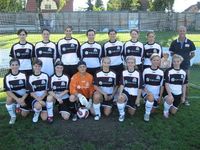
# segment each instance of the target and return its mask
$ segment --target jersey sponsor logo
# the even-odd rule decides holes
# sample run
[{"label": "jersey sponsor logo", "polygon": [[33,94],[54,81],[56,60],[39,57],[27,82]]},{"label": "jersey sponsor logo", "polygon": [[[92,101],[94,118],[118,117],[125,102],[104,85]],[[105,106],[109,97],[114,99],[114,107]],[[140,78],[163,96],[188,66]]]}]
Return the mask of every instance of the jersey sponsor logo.
[{"label": "jersey sponsor logo", "polygon": [[13,88],[13,85],[10,85],[11,88]]},{"label": "jersey sponsor logo", "polygon": [[61,86],[65,86],[65,82],[61,82]]},{"label": "jersey sponsor logo", "polygon": [[127,84],[128,82],[129,81],[125,80],[124,83]]},{"label": "jersey sponsor logo", "polygon": [[48,51],[51,52],[53,50],[50,48],[48,48]]},{"label": "jersey sponsor logo", "polygon": [[109,50],[108,53],[111,54],[112,52],[113,51]]},{"label": "jersey sponsor logo", "polygon": [[157,50],[155,49],[154,48],[153,53],[157,53]]},{"label": "jersey sponsor logo", "polygon": [[71,44],[71,47],[75,47],[75,45],[73,44]]},{"label": "jersey sponsor logo", "polygon": [[39,54],[42,54],[42,51],[39,51]]},{"label": "jersey sponsor logo", "polygon": [[148,78],[146,78],[146,81],[149,82],[151,80]]},{"label": "jersey sponsor logo", "polygon": [[68,50],[64,47],[61,49],[64,51]]},{"label": "jersey sponsor logo", "polygon": [[29,49],[25,49],[27,50],[24,52],[29,53]]},{"label": "jersey sponsor logo", "polygon": [[117,50],[120,50],[120,46],[117,46]]},{"label": "jersey sponsor logo", "polygon": [[43,81],[42,79],[41,84],[45,84],[46,83],[44,79]]},{"label": "jersey sponsor logo", "polygon": [[102,85],[103,84],[102,81],[99,81],[99,85]]},{"label": "jersey sponsor logo", "polygon": [[160,80],[160,76],[156,76],[156,79],[159,80]]},{"label": "jersey sponsor logo", "polygon": [[56,88],[56,86],[53,86],[54,91]]},{"label": "jersey sponsor logo", "polygon": [[81,89],[81,86],[79,85],[77,85],[77,89]]},{"label": "jersey sponsor logo", "polygon": [[19,80],[19,84],[23,84],[23,81],[21,80]]},{"label": "jersey sponsor logo", "polygon": [[18,56],[20,56],[20,53],[15,54]]},{"label": "jersey sponsor logo", "polygon": [[136,51],[139,51],[140,50],[139,47],[136,47]]},{"label": "jersey sponsor logo", "polygon": [[108,82],[112,82],[114,80],[111,78],[109,78]]},{"label": "jersey sponsor logo", "polygon": [[95,52],[99,51],[95,48],[94,51]]},{"label": "jersey sponsor logo", "polygon": [[175,78],[171,78],[171,81],[174,82],[175,80]]},{"label": "jersey sponsor logo", "polygon": [[137,82],[137,79],[136,78],[133,78],[132,82],[135,82],[133,83]]},{"label": "jersey sponsor logo", "polygon": [[130,50],[128,48],[127,53],[130,53]]},{"label": "jersey sponsor logo", "polygon": [[88,55],[90,53],[87,51],[85,51],[85,55]]},{"label": "jersey sponsor logo", "polygon": [[185,78],[184,77],[184,75],[181,75],[181,79]]}]

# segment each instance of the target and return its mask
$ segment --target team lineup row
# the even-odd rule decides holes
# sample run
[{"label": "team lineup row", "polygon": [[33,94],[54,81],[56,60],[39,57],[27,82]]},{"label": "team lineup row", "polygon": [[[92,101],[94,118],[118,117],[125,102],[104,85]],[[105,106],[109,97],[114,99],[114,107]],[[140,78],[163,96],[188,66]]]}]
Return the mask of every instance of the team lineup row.
[{"label": "team lineup row", "polygon": [[[57,63],[62,62],[61,69],[63,66],[63,74],[67,74],[69,76],[68,81],[75,74],[81,65],[78,65],[79,60],[83,61],[87,67],[87,71],[93,76],[96,81],[97,76],[96,72],[103,66],[104,57],[109,58],[109,70],[113,70],[113,73],[116,77],[116,85],[122,85],[120,81],[120,77],[124,69],[124,65],[128,67],[126,60],[129,56],[134,56],[134,68],[137,68],[138,74],[144,74],[146,69],[147,73],[158,72],[151,68],[152,64],[152,59],[151,61],[152,54],[157,54],[159,58],[158,63],[156,68],[162,64],[164,69],[168,68],[171,66],[167,59],[164,59],[164,63],[159,63],[162,56],[162,49],[160,45],[155,42],[155,32],[147,32],[147,43],[143,45],[142,43],[138,41],[139,33],[138,31],[134,29],[130,31],[131,40],[124,43],[117,41],[117,32],[113,29],[108,31],[109,41],[102,46],[95,41],[95,30],[89,29],[86,33],[88,40],[80,46],[78,40],[72,37],[72,27],[68,25],[65,29],[65,38],[60,40],[55,44],[49,40],[50,36],[49,30],[45,29],[42,32],[43,41],[36,43],[35,46],[26,41],[27,31],[23,29],[19,29],[18,34],[20,41],[12,46],[10,56],[19,60],[20,64],[19,71],[29,76],[29,80],[34,74],[34,64],[32,72],[32,60],[39,58],[42,63],[40,72],[48,73],[49,77],[56,74],[56,69],[57,65],[53,65],[55,61]],[[195,46],[192,41],[191,41],[185,37],[186,29],[185,27],[179,27],[179,38],[173,41],[169,49],[172,54],[177,54],[181,55],[180,60],[182,62],[179,67],[187,72],[190,65],[190,59],[194,56]],[[99,107],[100,107],[99,100],[106,99],[113,99],[115,93],[120,93],[120,86],[113,89],[108,85],[109,88],[102,89],[101,85],[111,82],[106,80],[101,76],[105,72],[97,74],[104,80],[99,82],[100,89],[95,86],[96,91],[92,97],[86,95],[89,93],[70,94],[72,98],[68,101],[71,108],[75,107],[70,103],[84,98],[84,97],[93,99],[93,113],[96,117],[96,121],[100,118]],[[125,106],[124,101],[128,103],[127,99],[135,99],[137,104],[140,98],[136,95],[141,95],[140,93],[136,94],[137,92],[133,90],[135,87],[139,89],[135,84],[140,82],[138,79],[143,79],[143,85],[145,85],[144,78],[140,77],[135,79],[129,78],[125,80],[131,88],[127,94],[134,97],[120,96],[117,98],[117,105],[120,111]],[[174,83],[181,85],[183,79],[185,82],[186,76],[181,70],[182,75],[178,75],[178,77],[172,79],[176,81],[180,81]],[[156,79],[150,80],[151,75],[146,79],[150,81],[151,86],[151,81],[162,80],[164,75],[155,75]],[[50,96],[47,97],[47,102],[45,106],[52,106],[48,102],[48,97],[53,101],[53,99],[59,99],[55,93]],[[40,104],[36,98],[37,94],[32,96],[35,100],[32,106],[37,106]],[[157,99],[155,102],[162,97],[158,96],[147,94],[150,98],[147,99]],[[133,114],[132,107],[134,106],[135,102],[131,100],[130,113]],[[111,109],[109,107],[105,107],[105,114],[109,114]],[[170,96],[171,101],[166,104],[172,104],[173,96],[167,92]],[[149,107],[152,103],[147,103],[152,100],[147,100],[145,105]],[[124,115],[121,112],[119,120],[123,120]],[[180,91],[175,93],[175,95],[179,95],[177,99],[180,99]],[[149,113],[148,110],[145,116],[148,121]],[[157,83],[152,83],[152,87],[156,87]],[[51,114],[48,118],[50,122],[52,119]],[[185,93],[183,93],[183,102],[185,99]],[[88,86],[84,85],[82,89],[86,88]],[[108,94],[111,88],[113,92]],[[64,117],[68,116],[70,115],[65,113]],[[14,101],[13,96],[10,101]],[[115,79],[107,78],[113,81]],[[160,90],[158,94],[164,90]],[[149,91],[145,93],[153,93]],[[46,97],[38,97],[42,98],[46,99]],[[12,103],[8,101],[8,105]],[[126,90],[122,90],[121,93],[122,93]],[[81,87],[78,85],[77,89]],[[78,94],[80,98],[77,98]],[[83,80],[80,84],[84,82]],[[159,69],[161,74],[161,70]],[[12,116],[11,121],[12,123]]]},{"label": "team lineup row", "polygon": [[[113,103],[115,97],[119,115],[119,121],[122,122],[125,118],[125,107],[127,107],[130,115],[134,115],[137,107],[136,106],[140,104],[141,94],[146,101],[145,108],[144,120],[149,121],[150,114],[153,108],[156,109],[162,98],[164,99],[164,117],[168,118],[170,110],[174,115],[177,111],[179,104],[185,100],[185,92],[187,81],[187,77],[186,72],[182,69],[180,69],[180,65],[183,59],[180,55],[173,55],[173,67],[165,71],[165,76],[163,71],[159,67],[161,57],[157,54],[153,54],[150,58],[152,65],[148,68],[144,69],[142,75],[139,71],[135,70],[136,60],[134,56],[128,56],[126,59],[126,68],[122,73],[120,83],[117,83],[117,77],[115,72],[110,70],[111,59],[105,56],[102,60],[102,69],[96,72],[95,77],[86,72],[87,67],[85,61],[78,61],[78,72],[73,75],[71,79],[66,75],[62,73],[64,68],[62,61],[57,61],[55,64],[55,73],[50,77],[45,73],[41,72],[42,62],[40,59],[35,59],[33,63],[33,73],[27,78],[25,74],[20,72],[19,69],[20,63],[18,59],[11,59],[10,64],[11,69],[4,79],[4,87],[7,93],[6,107],[11,118],[9,124],[14,124],[16,119],[15,105],[16,101],[20,106],[22,116],[27,116],[30,111],[34,110],[33,122],[37,122],[40,114],[43,121],[44,120],[48,120],[48,122],[53,122],[53,106],[57,101],[59,111],[61,115],[65,120],[69,119],[70,115],[73,115],[73,120],[76,121],[77,115],[81,118],[86,118],[89,110],[94,117],[94,120],[99,120],[101,117],[100,107],[102,106],[105,115],[107,116],[111,114]],[[166,92],[163,96],[164,86],[166,90]]]}]

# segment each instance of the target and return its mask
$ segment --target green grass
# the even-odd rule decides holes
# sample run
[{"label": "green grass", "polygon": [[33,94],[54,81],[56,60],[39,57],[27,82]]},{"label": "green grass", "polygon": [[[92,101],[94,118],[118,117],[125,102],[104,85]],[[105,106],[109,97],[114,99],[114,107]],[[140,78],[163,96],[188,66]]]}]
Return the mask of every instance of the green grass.
[{"label": "green grass", "polygon": [[[156,32],[156,38],[159,43],[163,46],[167,46],[166,47],[170,45],[171,41],[178,37],[176,32]],[[4,34],[0,36],[0,49],[6,49],[10,48],[13,44],[14,43],[18,42],[18,38],[17,35],[13,34]],[[29,34],[26,40],[34,44],[37,42],[42,40],[42,38],[40,34]],[[102,44],[108,39],[107,33],[97,33],[96,37],[96,41],[97,41]],[[118,39],[124,42],[130,39],[129,33],[118,33]],[[192,32],[193,33],[188,33],[187,37],[194,41],[199,41],[200,37],[200,34],[199,34]],[[75,34],[72,36],[76,38],[81,42],[79,43],[83,43],[88,40],[87,39],[85,35],[86,34]],[[64,37],[64,34],[52,34],[51,36],[51,40],[55,42]],[[140,41],[145,43],[146,41],[146,32],[141,32],[140,35]],[[195,42],[196,46],[199,47],[200,47],[200,42]]]},{"label": "green grass", "polygon": [[[76,122],[61,120],[57,113],[54,124],[48,124],[40,120],[36,125],[31,122],[32,114],[27,118],[18,117],[17,123],[13,126],[8,125],[9,118],[4,106],[0,106],[0,145],[2,150],[13,149],[19,150],[24,149],[66,149],[71,150],[77,149],[90,150],[103,149],[101,150],[120,149],[126,150],[133,149],[170,149],[193,150],[200,149],[200,143],[199,139],[200,135],[200,121],[199,114],[200,102],[196,99],[191,99],[191,107],[181,106],[178,112],[175,116],[171,116],[167,120],[162,117],[162,107],[159,108],[156,114],[152,115],[149,123],[143,122],[143,115],[144,111],[143,107],[138,109],[134,117],[127,116],[125,122],[119,123],[117,120],[118,115],[115,109],[114,113],[109,117],[102,117],[101,121],[95,122],[91,117],[86,120],[79,120]],[[195,89],[190,89],[190,96],[200,96],[199,91]]]}]

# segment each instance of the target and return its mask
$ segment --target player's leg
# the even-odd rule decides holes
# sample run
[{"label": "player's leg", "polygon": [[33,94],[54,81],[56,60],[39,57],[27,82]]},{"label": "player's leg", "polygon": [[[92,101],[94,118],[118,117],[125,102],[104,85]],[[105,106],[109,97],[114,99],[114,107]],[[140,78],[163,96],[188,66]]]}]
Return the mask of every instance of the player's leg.
[{"label": "player's leg", "polygon": [[173,105],[170,109],[171,114],[175,115],[176,114],[178,110],[178,106],[180,105],[181,101],[181,96],[183,95],[173,95],[174,98]]},{"label": "player's leg", "polygon": [[145,108],[144,121],[147,121],[147,123],[150,119],[150,114],[153,107],[154,102],[154,98],[153,94],[149,93],[149,95],[148,93],[146,97],[145,95],[146,104],[145,102]]},{"label": "player's leg", "polygon": [[47,112],[48,118],[47,116],[47,121],[50,123],[54,122],[53,121],[53,115],[54,117],[53,112],[53,104],[55,100],[53,96],[52,95],[48,95],[47,98],[46,104]]},{"label": "player's leg", "polygon": [[118,96],[117,102],[117,106],[119,114],[119,116],[118,120],[121,122],[123,122],[125,118],[125,110],[126,102],[128,99],[126,94],[122,93],[122,94]]},{"label": "player's leg", "polygon": [[126,105],[128,108],[128,112],[132,117],[134,115],[136,111],[136,107],[135,102],[137,98],[137,96],[129,96],[128,101]]},{"label": "player's leg", "polygon": [[72,121],[77,121],[77,107],[78,97],[75,95],[70,95],[69,100],[72,104],[71,105],[73,104],[74,106],[73,116]]},{"label": "player's leg", "polygon": [[[34,110],[34,115],[32,120],[34,123],[38,122],[38,119],[40,114],[42,110],[42,104],[40,104],[37,100],[33,100],[32,104],[33,112]],[[44,103],[43,105],[45,105]]]},{"label": "player's leg", "polygon": [[95,115],[94,120],[99,120],[101,116],[101,110],[100,112],[101,102],[103,99],[103,98],[102,94],[97,91],[95,91],[93,97],[93,107],[94,113]]},{"label": "player's leg", "polygon": [[29,95],[28,95],[25,100],[25,105],[22,105],[20,106],[21,112],[22,117],[27,117],[30,112],[30,111],[32,108],[31,103],[32,105],[33,98]]},{"label": "player's leg", "polygon": [[60,113],[62,118],[65,120],[69,120],[71,113],[75,113],[73,112],[74,110],[73,111],[74,107],[75,106],[71,105],[75,103],[72,103],[68,100],[70,99],[66,99],[65,101],[64,99],[62,104],[59,104],[58,108],[59,112]]},{"label": "player's leg", "polygon": [[13,98],[11,98],[11,97],[7,95],[6,104],[6,108],[10,116],[10,119],[9,124],[14,124],[16,120],[16,119],[15,104]]},{"label": "player's leg", "polygon": [[164,97],[164,105],[163,103],[164,107],[163,116],[166,118],[170,117],[169,116],[169,111],[172,106],[173,106],[173,102],[174,100],[167,95]]}]

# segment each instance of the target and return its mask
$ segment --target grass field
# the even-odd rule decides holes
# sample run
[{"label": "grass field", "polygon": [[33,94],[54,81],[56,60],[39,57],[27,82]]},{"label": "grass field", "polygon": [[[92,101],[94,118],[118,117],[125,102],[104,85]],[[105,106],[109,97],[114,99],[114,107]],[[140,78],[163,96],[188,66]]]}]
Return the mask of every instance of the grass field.
[{"label": "grass field", "polygon": [[[200,119],[199,117],[200,113],[199,109],[200,107],[200,103],[198,99],[191,98],[191,106],[189,107],[181,105],[178,112],[175,116],[171,116],[167,120],[162,117],[162,106],[158,109],[157,113],[152,115],[149,123],[143,122],[143,112],[144,114],[143,104],[137,111],[134,117],[127,116],[125,122],[121,123],[118,122],[118,117],[116,109],[110,117],[102,117],[101,121],[95,122],[91,116],[85,120],[79,120],[76,122],[62,120],[56,113],[56,118],[53,124],[48,124],[40,120],[36,125],[31,122],[32,114],[27,118],[22,118],[18,116],[16,124],[13,126],[8,125],[9,118],[4,106],[0,106],[0,136],[1,134],[0,143],[0,149],[5,150],[16,149],[14,150],[29,149],[50,149],[54,150],[61,149],[74,150],[78,149],[85,150],[129,150],[136,149],[165,150],[170,149],[179,150],[196,150],[200,149],[200,139],[199,141],[200,133]],[[194,97],[199,95],[199,91],[191,88],[190,96]]]}]

